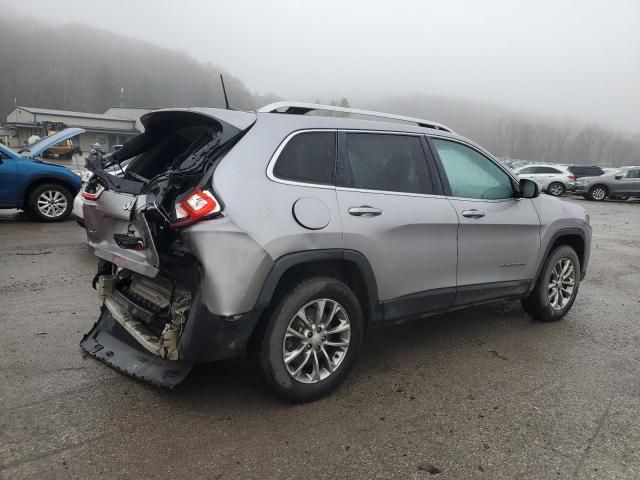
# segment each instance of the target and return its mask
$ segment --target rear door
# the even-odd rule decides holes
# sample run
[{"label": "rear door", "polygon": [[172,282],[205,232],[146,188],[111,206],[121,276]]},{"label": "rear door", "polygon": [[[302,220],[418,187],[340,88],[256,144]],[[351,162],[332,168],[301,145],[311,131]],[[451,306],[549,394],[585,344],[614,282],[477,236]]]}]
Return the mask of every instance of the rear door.
[{"label": "rear door", "polygon": [[424,137],[420,135],[392,133],[347,131],[339,133],[339,151],[336,178],[337,193],[344,238],[344,248],[355,250],[365,255],[372,267],[378,287],[378,298],[383,302],[385,319],[397,318],[448,307],[452,304],[455,295],[458,221],[455,210],[445,197]]},{"label": "rear door", "polygon": [[631,196],[640,194],[640,169],[629,169],[620,180],[614,179],[612,183],[613,188],[611,188],[610,193]]},{"label": "rear door", "polygon": [[538,171],[538,167],[533,166],[529,166],[521,169],[517,171],[518,177],[523,178],[530,179],[535,181],[539,176]]},{"label": "rear door", "polygon": [[540,221],[531,199],[515,198],[515,181],[499,164],[471,145],[447,138],[431,138],[430,142],[435,153],[450,201],[457,213],[460,223],[458,235],[458,256],[456,304],[465,304],[523,293],[535,274],[540,247]]}]

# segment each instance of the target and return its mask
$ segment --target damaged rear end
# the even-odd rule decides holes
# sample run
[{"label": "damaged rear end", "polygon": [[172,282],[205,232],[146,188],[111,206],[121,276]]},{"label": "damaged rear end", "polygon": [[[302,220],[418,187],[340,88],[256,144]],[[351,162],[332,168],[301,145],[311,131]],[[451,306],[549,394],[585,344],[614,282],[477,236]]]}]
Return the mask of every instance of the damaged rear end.
[{"label": "damaged rear end", "polygon": [[[222,201],[213,190],[211,181],[215,167],[251,127],[255,121],[255,114],[217,109],[170,109],[153,112],[141,118],[146,131],[108,157],[95,156],[88,161],[88,167],[94,174],[82,193],[85,200],[83,210],[89,244],[100,259],[94,285],[103,302],[99,320],[81,342],[81,346],[87,353],[117,369],[137,378],[161,386],[172,388],[185,378],[198,356],[198,339],[203,333],[225,335],[231,332],[203,332],[193,319],[208,315],[200,299],[201,265],[182,239],[181,230],[203,220],[214,220],[224,215]],[[113,169],[130,158],[130,162],[121,175],[111,175],[104,170]]]}]

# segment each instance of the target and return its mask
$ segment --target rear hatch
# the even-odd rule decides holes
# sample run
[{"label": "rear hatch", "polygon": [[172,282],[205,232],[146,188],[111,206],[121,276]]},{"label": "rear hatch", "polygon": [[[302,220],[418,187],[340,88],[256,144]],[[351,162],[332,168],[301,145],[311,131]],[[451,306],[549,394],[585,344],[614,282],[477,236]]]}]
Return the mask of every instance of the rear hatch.
[{"label": "rear hatch", "polygon": [[[118,266],[149,277],[154,277],[159,273],[162,250],[175,241],[177,228],[186,225],[198,215],[197,209],[203,201],[207,209],[202,209],[206,214],[214,215],[221,209],[209,208],[216,205],[211,188],[211,178],[216,165],[257,119],[254,113],[208,108],[159,110],[145,115],[140,119],[146,131],[106,157],[97,154],[87,160],[87,167],[94,174],[83,190],[84,205],[83,210],[89,244],[95,249],[96,255]],[[118,169],[127,160],[131,161],[121,175],[111,175],[106,170]]]}]

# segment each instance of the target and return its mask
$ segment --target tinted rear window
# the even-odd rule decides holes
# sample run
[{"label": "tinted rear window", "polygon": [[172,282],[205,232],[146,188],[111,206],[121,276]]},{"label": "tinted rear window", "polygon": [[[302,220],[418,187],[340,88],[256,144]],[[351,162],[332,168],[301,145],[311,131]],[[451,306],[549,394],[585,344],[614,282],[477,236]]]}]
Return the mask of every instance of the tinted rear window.
[{"label": "tinted rear window", "polygon": [[569,171],[577,175],[590,176],[598,176],[604,174],[603,170],[598,167],[570,166]]},{"label": "tinted rear window", "polygon": [[309,183],[332,184],[334,180],[336,149],[336,132],[305,132],[296,135],[288,141],[278,158],[273,172],[276,177],[287,180]]},{"label": "tinted rear window", "polygon": [[433,193],[426,157],[419,137],[403,135],[367,133],[347,133],[345,136],[346,142],[344,154],[341,154],[338,166],[336,179],[338,186],[370,190],[375,190],[410,193]]}]

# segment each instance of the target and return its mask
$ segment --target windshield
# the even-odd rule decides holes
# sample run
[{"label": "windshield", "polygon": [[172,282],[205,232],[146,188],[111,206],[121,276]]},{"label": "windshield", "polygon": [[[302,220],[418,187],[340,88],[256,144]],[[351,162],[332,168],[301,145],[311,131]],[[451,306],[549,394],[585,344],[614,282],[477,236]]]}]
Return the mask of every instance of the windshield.
[{"label": "windshield", "polygon": [[4,144],[0,143],[0,159],[11,158],[14,156],[10,150]]}]

